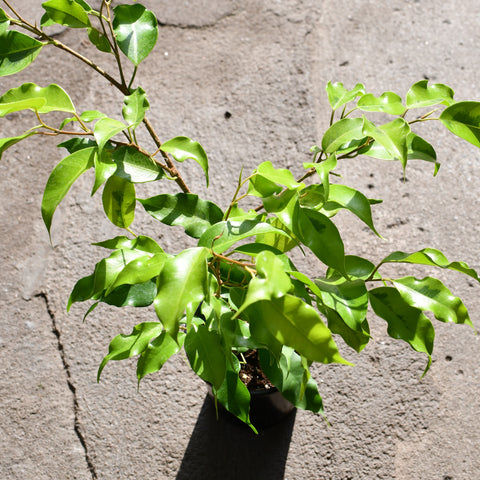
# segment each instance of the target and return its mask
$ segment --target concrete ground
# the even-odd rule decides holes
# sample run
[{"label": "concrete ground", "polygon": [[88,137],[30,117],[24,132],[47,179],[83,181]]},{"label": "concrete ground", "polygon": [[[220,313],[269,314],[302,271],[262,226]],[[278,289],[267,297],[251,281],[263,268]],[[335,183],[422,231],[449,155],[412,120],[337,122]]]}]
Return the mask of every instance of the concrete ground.
[{"label": "concrete ground", "polygon": [[[120,234],[100,213],[99,197],[89,198],[92,178],[87,175],[74,187],[54,218],[52,248],[41,219],[40,204],[45,181],[61,155],[51,141],[34,139],[8,149],[0,165],[0,461],[0,478],[7,479],[267,479],[365,480],[370,479],[474,480],[479,477],[480,341],[470,328],[436,323],[437,334],[432,368],[423,380],[424,359],[407,345],[387,338],[384,322],[370,316],[374,339],[359,356],[344,352],[357,367],[326,366],[314,369],[331,426],[313,414],[301,411],[259,436],[216,417],[201,381],[192,374],[180,354],[168,363],[161,372],[146,378],[137,393],[134,362],[110,362],[97,385],[95,372],[113,336],[154,315],[151,310],[143,312],[100,307],[82,324],[85,305],[76,306],[66,315],[66,301],[75,280],[89,273],[103,253],[88,244]],[[277,166],[298,169],[328,124],[329,112],[324,86],[331,79],[352,87],[359,81],[377,95],[388,89],[404,94],[413,83],[423,78],[451,85],[458,99],[479,100],[480,3],[475,0],[274,0],[267,2],[259,0],[148,0],[162,24],[156,50],[140,68],[138,83],[147,91],[152,107],[150,117],[163,139],[185,134],[201,142],[210,157],[213,186],[205,193],[200,176],[187,179],[203,194],[225,206],[233,192],[228,180],[237,177],[241,165],[249,172],[259,161],[270,160]],[[348,253],[380,258],[393,250],[413,251],[430,245],[440,249],[452,260],[462,260],[479,269],[480,219],[480,151],[432,125],[425,125],[424,136],[437,146],[442,169],[434,180],[431,166],[410,163],[404,183],[399,165],[360,158],[343,174],[347,183],[386,201],[375,209],[376,226],[388,240],[378,240],[347,214],[340,219]],[[30,80],[43,86],[55,82],[67,89],[79,111],[94,108],[119,117],[121,97],[109,85],[78,62],[46,47],[35,63],[15,77],[0,78],[1,92]],[[480,327],[480,287],[462,276],[441,271],[439,275],[466,303],[476,328]],[[59,32],[61,40],[105,66],[105,61],[83,41],[82,32]],[[24,131],[32,118],[25,112],[1,120],[1,137]],[[174,235],[155,225],[155,234],[167,250],[176,251],[183,245]],[[40,18],[40,1],[18,0],[13,3],[28,18]],[[135,230],[151,235],[152,221],[139,213]]]}]

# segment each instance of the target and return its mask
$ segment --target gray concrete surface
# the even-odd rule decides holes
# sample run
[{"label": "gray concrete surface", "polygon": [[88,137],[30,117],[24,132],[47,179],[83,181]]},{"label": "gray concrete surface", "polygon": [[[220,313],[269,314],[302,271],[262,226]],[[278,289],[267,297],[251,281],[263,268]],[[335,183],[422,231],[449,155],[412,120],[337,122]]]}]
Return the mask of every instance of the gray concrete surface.
[{"label": "gray concrete surface", "polygon": [[[168,363],[160,374],[146,378],[137,394],[133,362],[110,362],[99,385],[95,381],[96,371],[112,336],[153,315],[147,312],[99,308],[82,324],[84,306],[75,306],[67,316],[65,308],[70,289],[79,277],[88,274],[103,253],[88,244],[120,233],[99,214],[99,198],[89,198],[91,177],[86,176],[73,188],[54,220],[52,249],[41,221],[40,204],[44,183],[60,155],[52,143],[38,139],[11,147],[0,164],[0,261],[0,479],[280,479],[363,480],[372,479],[473,480],[480,477],[479,381],[480,375],[479,339],[470,329],[438,323],[432,371],[421,381],[424,360],[406,345],[388,339],[383,322],[371,316],[374,339],[359,357],[346,353],[357,367],[328,366],[315,369],[331,427],[317,416],[301,411],[258,437],[215,416],[201,381],[194,377],[181,354]],[[164,140],[181,133],[202,142],[210,157],[213,185],[207,193],[194,174],[188,180],[205,195],[225,206],[232,193],[227,181],[243,165],[247,171],[261,160],[271,160],[278,166],[300,167],[312,144],[319,142],[329,116],[324,86],[329,79],[351,87],[360,80],[376,95],[388,90],[404,92],[421,77],[453,86],[457,99],[479,99],[480,4],[476,1],[396,0],[389,1],[357,0],[201,0],[148,0],[162,24],[156,49],[139,71],[139,83],[148,92],[152,108],[150,117]],[[386,201],[375,210],[376,225],[388,240],[381,243],[347,215],[340,218],[348,253],[381,257],[393,249],[409,250],[436,245],[452,260],[460,259],[479,269],[480,151],[429,124],[423,134],[439,146],[440,174],[433,180],[431,168],[411,162],[404,184],[398,165],[360,158],[344,175],[346,182]],[[39,60],[16,77],[0,78],[1,92],[28,80],[44,85],[55,81],[67,89],[79,110],[95,108],[120,116],[119,95],[84,66],[45,48]],[[457,274],[439,275],[465,301],[475,325],[480,328],[479,287]],[[27,113],[17,113],[0,123],[2,137],[18,132],[31,120]],[[60,33],[62,41],[105,64],[82,40],[81,32]],[[29,18],[40,13],[40,1],[16,0],[14,5]],[[156,225],[157,236],[168,250],[179,250],[179,239]],[[147,233],[151,220],[139,214],[136,230]]]}]

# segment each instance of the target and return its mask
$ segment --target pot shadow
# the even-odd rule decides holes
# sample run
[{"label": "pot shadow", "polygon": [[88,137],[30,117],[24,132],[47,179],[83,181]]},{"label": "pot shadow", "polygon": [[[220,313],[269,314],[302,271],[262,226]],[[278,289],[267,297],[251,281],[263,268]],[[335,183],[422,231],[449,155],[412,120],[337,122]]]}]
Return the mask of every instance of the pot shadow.
[{"label": "pot shadow", "polygon": [[175,480],[230,479],[229,480],[252,478],[250,479],[274,480],[283,479],[287,457],[295,420],[296,411],[294,410],[276,424],[260,431],[256,436],[249,427],[232,417],[226,412],[220,409],[218,421],[213,400],[207,395],[204,402]]}]

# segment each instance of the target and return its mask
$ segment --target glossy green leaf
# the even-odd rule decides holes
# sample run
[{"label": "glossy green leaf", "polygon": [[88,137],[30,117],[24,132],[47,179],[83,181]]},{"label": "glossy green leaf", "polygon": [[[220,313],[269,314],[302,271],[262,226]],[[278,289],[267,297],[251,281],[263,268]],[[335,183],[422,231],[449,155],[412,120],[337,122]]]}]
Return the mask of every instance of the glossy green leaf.
[{"label": "glossy green leaf", "polygon": [[337,82],[333,83],[333,84],[329,81],[327,84],[326,89],[329,102],[333,110],[335,110],[340,107],[353,100],[358,96],[365,94],[365,88],[363,84],[357,83],[355,87],[351,90],[347,90],[343,85],[343,83]]},{"label": "glossy green leaf", "polygon": [[118,5],[114,10],[113,28],[117,43],[120,49],[135,66],[138,66],[149,54],[153,49],[157,41],[158,35],[157,19],[153,13],[140,4],[134,5]]},{"label": "glossy green leaf", "polygon": [[123,146],[113,151],[112,158],[116,165],[115,175],[132,183],[143,183],[155,181],[163,177],[164,175],[163,169],[155,163],[153,159],[139,151],[133,146]]},{"label": "glossy green leaf", "polygon": [[128,263],[122,271],[120,271],[115,280],[108,288],[105,293],[106,297],[116,288],[122,285],[132,285],[144,283],[159,275],[166,261],[169,257],[164,253],[160,253],[151,257],[148,255],[138,258]]},{"label": "glossy green leaf", "polygon": [[254,220],[237,221],[231,220],[219,222],[206,230],[201,236],[198,243],[199,246],[210,248],[217,253],[222,253],[227,250],[239,241],[251,237],[262,234],[275,233],[289,237],[286,232],[260,220],[263,218],[260,216]]},{"label": "glossy green leaf", "polygon": [[412,86],[407,93],[406,102],[407,108],[420,108],[439,104],[446,105],[450,105],[454,103],[453,97],[455,92],[449,87],[442,84],[433,84],[428,87],[428,80],[421,80]]},{"label": "glossy green leaf", "polygon": [[316,310],[295,296],[288,294],[282,297],[259,301],[249,306],[249,316],[256,315],[256,321],[261,321],[279,343],[290,347],[309,360],[324,363],[334,363],[351,364],[342,358],[332,337],[330,331],[325,325]]},{"label": "glossy green leaf", "polygon": [[151,340],[159,336],[162,332],[162,325],[158,322],[146,322],[136,325],[133,329],[130,335],[121,334],[112,339],[109,346],[109,352],[103,359],[99,367],[97,375],[97,382],[99,381],[102,372],[107,363],[111,360],[122,360],[141,354],[148,346]]},{"label": "glossy green leaf", "polygon": [[279,364],[271,354],[265,349],[260,349],[258,353],[262,369],[269,379],[285,398],[298,408],[311,411],[317,413],[323,413],[323,403],[316,383],[308,370],[303,364],[301,357],[292,349],[288,347],[283,347],[282,353]]},{"label": "glossy green leaf", "polygon": [[231,360],[227,364],[226,374],[225,379],[221,386],[214,392],[218,401],[231,413],[248,425],[256,433],[258,433],[256,429],[251,423],[249,415],[251,397],[248,390],[239,377],[240,367],[239,361],[233,353],[231,355]]},{"label": "glossy green leaf", "polygon": [[384,92],[380,97],[376,97],[372,94],[366,94],[361,97],[357,103],[358,108],[363,111],[384,112],[393,115],[402,115],[406,109],[402,102],[401,97],[393,92]]},{"label": "glossy green leaf", "polygon": [[443,253],[436,249],[430,248],[426,248],[419,251],[411,253],[407,253],[399,251],[394,252],[383,259],[380,263],[407,263],[433,266],[456,271],[463,273],[471,277],[480,282],[480,279],[476,271],[463,262],[449,262]]},{"label": "glossy green leaf", "polygon": [[257,167],[256,171],[258,175],[276,184],[282,185],[288,189],[296,189],[305,185],[297,182],[294,177],[291,171],[287,169],[278,168],[274,168],[270,161],[264,161]]},{"label": "glossy green leaf", "polygon": [[474,145],[480,148],[480,102],[459,102],[450,106],[443,111],[440,116],[440,120],[445,126],[449,130],[456,135]]},{"label": "glossy green leaf", "polygon": [[289,251],[298,245],[298,240],[292,237],[292,232],[287,229],[284,225],[282,221],[277,218],[273,217],[269,219],[268,223],[274,227],[284,231],[288,235],[280,234],[274,232],[256,235],[256,243],[266,245],[271,247],[283,253]]},{"label": "glossy green leaf", "polygon": [[99,188],[113,175],[114,175],[117,169],[117,166],[112,157],[112,150],[110,149],[104,148],[101,152],[96,154],[94,159],[95,175],[95,180],[92,189],[91,195],[94,195]]},{"label": "glossy green leaf", "polygon": [[445,322],[449,322],[461,324],[467,324],[473,327],[466,308],[460,298],[454,296],[440,280],[430,277],[426,277],[420,280],[410,276],[397,279],[392,281],[405,302],[411,306],[419,309],[432,312],[438,320]]},{"label": "glossy green leaf", "polygon": [[0,35],[0,76],[5,76],[14,74],[19,72],[32,63],[43,47],[43,43],[27,35],[13,30],[9,30]]},{"label": "glossy green leaf", "polygon": [[166,361],[179,351],[181,347],[177,342],[164,331],[159,336],[152,340],[141,354],[138,360],[136,374],[139,381],[147,375],[158,371],[162,368]]},{"label": "glossy green leaf", "polygon": [[41,4],[44,9],[45,9],[46,17],[42,18],[42,27],[49,20],[55,23],[73,28],[87,28],[90,24],[88,16],[85,10],[81,4],[74,0],[49,0]]},{"label": "glossy green leaf", "polygon": [[1,159],[3,154],[5,150],[19,142],[24,139],[29,137],[35,133],[31,131],[18,136],[13,137],[1,138],[0,141],[0,161]]},{"label": "glossy green leaf", "polygon": [[322,140],[322,149],[327,153],[332,153],[340,151],[344,148],[344,146],[355,140],[360,140],[364,138],[366,134],[363,130],[364,121],[360,118],[345,118],[334,123],[324,134]]},{"label": "glossy green leaf", "polygon": [[407,137],[410,132],[410,127],[406,121],[402,118],[398,118],[388,123],[378,127],[364,117],[364,125],[363,130],[364,134],[372,138],[384,147],[393,160],[397,160],[401,162],[404,169],[405,169],[408,157]]},{"label": "glossy green leaf", "polygon": [[10,20],[9,16],[7,16],[4,10],[0,8],[0,36],[6,33],[7,30],[10,24]]},{"label": "glossy green leaf", "polygon": [[204,148],[199,143],[194,141],[187,137],[180,136],[171,139],[163,143],[161,147],[161,150],[172,155],[177,162],[182,162],[188,159],[194,159],[201,167],[205,173],[207,188],[209,184],[208,161]]},{"label": "glossy green leaf", "polygon": [[145,114],[148,110],[150,106],[147,97],[146,92],[140,87],[133,91],[134,92],[124,98],[124,105],[122,112],[123,117],[129,126],[135,128],[143,121]]},{"label": "glossy green leaf", "polygon": [[343,242],[337,228],[330,219],[321,213],[307,208],[299,207],[297,210],[296,222],[294,226],[293,232],[302,242],[306,246],[314,253],[316,257],[326,265],[333,268],[341,273],[345,273],[345,255]]},{"label": "glossy green leaf", "polygon": [[105,213],[111,222],[115,225],[121,228],[128,228],[134,220],[136,200],[135,195],[135,188],[133,184],[128,181],[116,176],[111,176],[107,181],[104,188],[102,196],[102,202]]},{"label": "glossy green leaf", "polygon": [[227,361],[221,337],[215,330],[208,330],[206,325],[193,326],[187,334],[185,339],[184,348],[192,368],[197,375],[205,381],[211,384],[215,389],[219,389],[223,383],[226,375]]},{"label": "glossy green leaf", "polygon": [[198,239],[209,227],[223,220],[223,212],[217,205],[212,202],[204,200],[193,194],[178,193],[176,194],[163,194],[146,199],[138,199],[148,213],[161,222],[168,225],[179,225],[183,227],[188,235]]},{"label": "glossy green leaf", "polygon": [[95,28],[88,26],[87,29],[88,37],[90,41],[99,51],[107,53],[111,53],[111,47],[109,42],[107,36]]},{"label": "glossy green leaf", "polygon": [[187,309],[194,310],[205,297],[208,291],[207,276],[207,259],[210,254],[206,248],[192,248],[183,251],[174,257],[166,261],[158,279],[158,294],[154,301],[156,313],[166,330],[175,339],[179,329],[179,322]]},{"label": "glossy green leaf", "polygon": [[90,147],[80,150],[65,157],[53,170],[46,184],[43,196],[41,208],[43,220],[48,231],[50,234],[51,225],[54,212],[73,184],[83,173],[93,166],[94,162],[95,148]]},{"label": "glossy green leaf", "polygon": [[330,172],[336,168],[337,164],[337,158],[335,154],[331,154],[326,160],[318,163],[303,163],[304,168],[314,168],[319,176],[323,186],[324,196],[325,201],[329,198],[330,182]]},{"label": "glossy green leaf", "polygon": [[98,120],[94,128],[94,136],[96,141],[97,141],[99,152],[101,152],[105,146],[108,141],[123,130],[126,129],[126,125],[119,121],[108,117],[103,117]]},{"label": "glossy green leaf", "polygon": [[431,357],[435,335],[434,328],[430,320],[422,313],[421,309],[416,308],[405,301],[401,294],[395,288],[387,287],[381,287],[371,290],[369,293],[370,302],[375,313],[386,321],[388,325],[388,334],[395,339],[401,339],[408,343],[414,350],[425,353],[428,357],[428,362],[424,372],[425,375],[431,364]]},{"label": "glossy green leaf", "polygon": [[[350,279],[357,279],[366,280],[370,278],[375,270],[375,265],[371,262],[365,258],[353,255],[345,255],[345,262],[346,270]],[[338,277],[339,273],[333,269],[329,268],[326,273],[326,278],[330,279]],[[373,278],[378,279],[382,278],[377,271]]]},{"label": "glossy green leaf", "polygon": [[140,235],[132,239],[125,236],[117,236],[115,238],[92,244],[94,245],[113,250],[122,249],[135,250],[141,252],[145,252],[155,254],[160,253],[164,253],[163,249],[151,238],[147,236]]},{"label": "glossy green leaf", "polygon": [[152,304],[157,293],[156,283],[154,279],[141,284],[123,285],[118,287],[112,291],[109,295],[100,297],[100,301],[107,304],[118,307],[145,307]]}]

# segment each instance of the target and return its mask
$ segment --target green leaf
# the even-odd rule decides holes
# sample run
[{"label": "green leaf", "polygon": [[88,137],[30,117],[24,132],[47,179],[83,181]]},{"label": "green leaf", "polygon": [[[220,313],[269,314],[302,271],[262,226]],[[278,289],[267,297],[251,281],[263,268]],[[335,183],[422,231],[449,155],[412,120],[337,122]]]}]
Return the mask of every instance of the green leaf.
[{"label": "green leaf", "polygon": [[90,26],[89,18],[85,10],[81,4],[74,0],[49,0],[43,3],[42,5],[46,12],[47,18],[42,18],[42,26],[44,26],[48,19],[58,24],[67,26],[71,28],[85,28]]},{"label": "green leaf", "polygon": [[90,41],[99,51],[107,53],[111,53],[111,47],[109,42],[107,36],[95,28],[91,26],[87,27],[88,37]]},{"label": "green leaf", "polygon": [[279,229],[285,232],[288,236],[281,234],[276,233],[272,233],[260,234],[256,236],[256,243],[271,247],[279,252],[287,252],[289,251],[298,245],[298,241],[292,237],[292,232],[287,229],[279,218],[273,217],[269,219],[268,223],[274,227]]},{"label": "green leaf", "polygon": [[402,115],[406,109],[402,102],[401,97],[393,92],[384,92],[380,97],[376,97],[372,94],[366,94],[361,97],[358,102],[357,105],[360,110],[365,111],[384,112],[393,115]]},{"label": "green leaf", "polygon": [[93,166],[96,149],[91,147],[80,150],[65,157],[53,170],[48,180],[44,191],[41,208],[43,220],[50,235],[51,224],[54,212],[73,184],[83,173]]},{"label": "green leaf", "polygon": [[395,288],[387,287],[381,287],[371,290],[369,293],[370,302],[375,313],[386,321],[388,325],[388,334],[395,339],[401,339],[408,343],[414,350],[425,353],[428,357],[428,362],[423,374],[424,376],[430,366],[435,333],[434,328],[430,320],[424,315],[420,309],[416,308],[405,301],[401,294]]},{"label": "green leaf", "polygon": [[146,92],[139,86],[132,94],[124,98],[124,105],[122,112],[123,117],[129,126],[135,129],[143,120],[145,116],[146,111],[148,111],[150,105],[147,99]]},{"label": "green leaf", "polygon": [[155,254],[160,253],[164,253],[163,249],[151,238],[143,235],[139,235],[139,236],[132,239],[125,236],[118,236],[112,239],[92,244],[94,245],[113,250],[122,249],[135,250],[141,252],[145,252]]},{"label": "green leaf", "polygon": [[227,364],[225,380],[222,384],[214,393],[217,399],[227,410],[249,426],[255,433],[259,433],[251,423],[249,415],[251,397],[248,390],[239,377],[240,367],[240,362],[232,352],[231,359]]},{"label": "green leaf", "polygon": [[26,109],[30,109],[39,113],[48,113],[54,111],[61,111],[74,113],[75,109],[69,96],[62,88],[55,84],[52,84],[44,88],[40,87],[33,83],[25,83],[19,87],[11,89],[0,97],[0,118],[10,113]]},{"label": "green leaf", "polygon": [[330,127],[328,129],[323,136],[322,141],[322,149],[327,153],[331,153],[338,152],[348,146],[350,142],[363,139],[365,137],[364,128],[364,122],[362,118],[345,118],[336,122]]},{"label": "green leaf", "polygon": [[405,302],[418,309],[432,312],[438,320],[445,322],[451,322],[461,324],[467,324],[473,327],[466,308],[460,298],[453,296],[451,292],[446,288],[440,280],[430,277],[419,280],[410,276],[399,279],[392,280],[392,282],[399,292]]},{"label": "green leaf", "polygon": [[1,159],[3,154],[5,150],[19,142],[24,139],[29,137],[35,133],[31,131],[18,136],[5,138],[0,139],[0,161]]},{"label": "green leaf", "polygon": [[208,330],[207,325],[193,325],[187,334],[185,339],[184,348],[192,368],[197,375],[205,381],[211,384],[215,389],[219,389],[225,380],[227,364],[226,358],[221,336],[216,331]]},{"label": "green leaf", "polygon": [[107,181],[104,188],[102,196],[102,201],[105,213],[111,222],[115,225],[121,228],[128,228],[134,220],[136,199],[135,198],[135,188],[133,184],[128,181],[116,176],[111,176]]},{"label": "green leaf", "polygon": [[262,322],[278,342],[294,349],[301,355],[312,361],[323,363],[334,363],[351,364],[342,358],[339,353],[330,331],[325,325],[316,310],[295,296],[288,294],[282,297],[259,301],[249,307],[249,316],[255,316],[257,322]]},{"label": "green leaf", "polygon": [[178,193],[174,195],[170,194],[163,194],[146,199],[138,199],[148,213],[161,222],[167,225],[179,225],[183,227],[187,235],[198,238],[211,226],[221,221],[223,217],[223,212],[215,203],[204,200],[193,194]]},{"label": "green leaf", "polygon": [[114,10],[113,28],[117,43],[120,49],[135,66],[138,66],[149,54],[153,49],[156,43],[158,36],[157,20],[155,15],[140,4],[134,5],[118,5]]},{"label": "green leaf", "polygon": [[97,375],[97,382],[100,381],[100,377],[103,370],[107,363],[111,360],[122,360],[141,354],[148,346],[151,340],[159,336],[162,332],[162,325],[158,322],[147,322],[136,325],[133,329],[130,335],[121,334],[112,339],[109,346],[109,352],[103,359],[99,367]]},{"label": "green leaf", "polygon": [[388,123],[378,127],[364,117],[364,125],[363,130],[364,134],[372,138],[384,147],[393,160],[401,161],[404,171],[406,166],[408,150],[407,143],[407,137],[410,132],[410,127],[406,121],[402,118],[398,118]]},{"label": "green leaf", "polygon": [[450,106],[443,111],[440,116],[440,120],[445,126],[449,130],[454,134],[474,145],[480,148],[480,102],[470,102],[459,102]]},{"label": "green leaf", "polygon": [[181,347],[173,338],[168,335],[166,331],[163,331],[159,336],[149,343],[146,349],[141,354],[138,360],[136,373],[139,382],[143,378],[148,374],[159,371],[170,357],[171,357],[179,351]]},{"label": "green leaf", "polygon": [[329,102],[333,110],[335,110],[340,107],[353,100],[358,96],[365,94],[365,88],[363,84],[357,83],[355,87],[351,90],[347,90],[343,85],[343,83],[337,82],[333,83],[333,84],[329,81],[327,84],[326,89]]},{"label": "green leaf", "polygon": [[435,84],[428,86],[428,80],[421,80],[412,86],[407,93],[406,104],[408,108],[419,108],[439,104],[446,105],[450,105],[454,103],[453,97],[455,92],[449,87],[442,84]]},{"label": "green leaf", "polygon": [[153,159],[139,151],[133,146],[123,146],[113,151],[113,160],[116,165],[115,175],[132,183],[143,183],[155,181],[163,177],[164,175],[163,169],[155,163]]},{"label": "green leaf", "polygon": [[103,117],[95,124],[94,131],[94,136],[97,143],[99,152],[101,152],[108,141],[117,134],[123,130],[126,129],[126,125],[119,121],[108,117]]},{"label": "green leaf", "polygon": [[40,51],[43,46],[43,43],[20,32],[10,30],[0,35],[0,76],[5,76],[14,74],[19,72],[32,63]]},{"label": "green leaf", "polygon": [[314,253],[316,257],[326,265],[335,269],[343,274],[345,273],[345,255],[343,242],[337,228],[331,220],[321,213],[307,208],[298,207],[293,232],[301,241],[305,245]]},{"label": "green leaf", "polygon": [[316,171],[321,180],[323,187],[324,192],[324,196],[325,202],[329,198],[330,182],[330,172],[336,168],[337,164],[337,158],[335,154],[331,154],[326,160],[319,163],[304,163],[303,166],[305,169],[313,167]]},{"label": "green leaf", "polygon": [[102,185],[113,175],[114,175],[117,169],[117,166],[112,157],[112,149],[104,148],[101,152],[96,154],[94,159],[95,175],[95,179],[91,194],[93,196],[100,187]]},{"label": "green leaf", "polygon": [[172,155],[177,162],[182,162],[188,159],[193,159],[201,166],[205,174],[207,187],[209,185],[208,162],[207,156],[202,146],[198,142],[192,141],[189,137],[180,136],[171,139],[163,143],[161,147],[161,150]]},{"label": "green leaf", "polygon": [[274,168],[270,161],[265,161],[258,166],[256,170],[257,174],[262,177],[275,184],[282,185],[288,189],[296,189],[305,185],[302,183],[298,183],[295,179],[291,171],[287,169]]},{"label": "green leaf", "polygon": [[118,307],[145,307],[152,304],[157,293],[156,283],[154,279],[141,284],[129,285],[123,285],[115,289],[107,296],[100,297],[101,302]]},{"label": "green leaf", "polygon": [[199,246],[210,248],[217,253],[222,253],[227,250],[239,241],[253,236],[270,233],[275,233],[289,237],[286,232],[262,221],[262,216],[258,216],[258,219],[240,221],[230,220],[219,222],[206,230],[201,236],[198,243]]},{"label": "green leaf", "polygon": [[0,8],[0,36],[6,33],[7,30],[10,24],[10,20],[9,16],[7,16],[4,10]]},{"label": "green leaf", "polygon": [[379,264],[388,263],[407,263],[433,266],[456,271],[463,273],[471,277],[480,282],[480,279],[476,271],[463,262],[449,262],[443,253],[436,249],[430,248],[426,248],[416,252],[408,253],[397,251],[392,253],[383,259]]},{"label": "green leaf", "polygon": [[173,338],[177,338],[180,320],[186,310],[195,310],[207,294],[207,259],[211,254],[206,248],[192,248],[183,251],[166,261],[158,279],[158,293],[154,301],[156,313],[166,330]]},{"label": "green leaf", "polygon": [[282,354],[278,363],[272,355],[265,349],[259,349],[258,354],[262,369],[268,378],[280,392],[284,398],[288,400],[295,406],[299,408],[317,413],[323,413],[323,403],[316,383],[303,363],[301,357],[292,349],[288,347],[283,347]]}]

